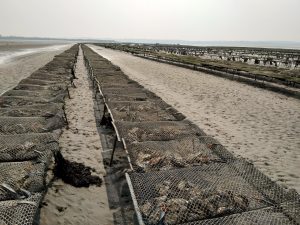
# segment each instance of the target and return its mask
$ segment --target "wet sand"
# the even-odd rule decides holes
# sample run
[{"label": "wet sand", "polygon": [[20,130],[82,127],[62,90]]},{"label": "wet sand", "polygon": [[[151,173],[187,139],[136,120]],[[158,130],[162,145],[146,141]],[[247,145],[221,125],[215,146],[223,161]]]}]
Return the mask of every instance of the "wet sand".
[{"label": "wet sand", "polygon": [[13,87],[19,83],[19,81],[27,77],[33,72],[43,66],[47,63],[52,60],[54,56],[61,53],[72,45],[63,45],[59,46],[47,43],[34,43],[12,42],[0,42],[0,53],[11,52],[18,52],[25,51],[29,49],[34,51],[34,52],[14,57],[0,64],[0,95],[7,90]]},{"label": "wet sand", "polygon": [[[84,163],[85,166],[89,166],[95,169],[95,175],[102,177],[106,174],[103,164],[103,160],[101,155],[102,149],[99,135],[97,130],[94,112],[94,106],[92,90],[89,84],[89,79],[83,61],[82,51],[80,51],[76,70],[76,75],[77,79],[74,81],[77,88],[70,88],[71,99],[66,99],[66,112],[69,123],[69,129],[63,129],[63,133],[59,140],[62,154],[69,160]],[[41,225],[80,225],[84,224],[95,225],[109,225],[113,224],[113,216],[108,203],[106,187],[103,179],[102,187],[91,186],[88,188],[77,188],[65,183],[60,179],[55,181],[49,189],[45,197],[41,211],[40,222]]]},{"label": "wet sand", "polygon": [[207,74],[139,58],[126,53],[94,46],[93,48],[101,55],[120,67],[124,73],[158,95],[165,101],[184,114],[193,121],[208,134],[216,138],[232,152],[237,156],[242,156],[250,161],[273,180],[289,188],[294,188],[300,193],[300,101],[280,94],[257,88],[237,82]]},{"label": "wet sand", "polygon": [[66,42],[50,41],[33,41],[35,40],[29,41],[14,41],[4,40],[0,40],[0,51],[12,51],[30,49],[34,49],[52,46],[55,45],[62,45],[66,44]]}]

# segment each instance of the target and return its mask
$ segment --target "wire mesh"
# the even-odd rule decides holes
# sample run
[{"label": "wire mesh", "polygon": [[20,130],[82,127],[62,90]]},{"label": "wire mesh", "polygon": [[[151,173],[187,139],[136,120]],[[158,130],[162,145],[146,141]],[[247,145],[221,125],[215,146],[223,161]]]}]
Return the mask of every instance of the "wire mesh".
[{"label": "wire mesh", "polygon": [[298,200],[294,201],[285,202],[281,204],[280,203],[280,207],[282,211],[286,216],[296,224],[300,225],[300,200],[298,197]]},{"label": "wire mesh", "polygon": [[108,83],[108,85],[115,84],[119,84],[125,86],[125,85],[133,83],[133,82],[125,78],[116,77],[110,76],[108,76],[108,77],[96,79],[101,85],[101,86],[105,87]]},{"label": "wire mesh", "polygon": [[158,170],[167,170],[177,168],[181,168],[195,166],[200,165],[205,163],[226,161],[226,159],[221,158],[218,154],[214,152],[203,138],[196,136],[186,136],[188,137],[179,138],[174,140],[164,141],[149,141],[133,143],[126,146],[130,157],[133,168],[136,172],[146,172]]},{"label": "wire mesh", "polygon": [[111,63],[107,61],[100,60],[92,61],[94,60],[90,61],[92,65],[94,71],[100,73],[103,71],[107,70],[108,68],[111,71],[118,71],[121,69],[112,65],[114,64],[111,64]]},{"label": "wire mesh", "polygon": [[134,122],[116,121],[115,124],[121,137],[125,139],[126,143],[138,142],[149,141],[164,141],[169,140],[176,139],[183,136],[189,135],[206,136],[206,134],[200,129],[188,121],[166,121],[144,122]]},{"label": "wire mesh", "polygon": [[108,102],[109,107],[113,116],[115,120],[122,121],[140,122],[143,121],[173,121],[177,120],[177,118],[167,111],[162,109],[159,105],[154,102],[146,101],[125,101],[121,102]]},{"label": "wire mesh", "polygon": [[19,90],[9,90],[2,95],[5,96],[20,96],[35,97],[52,98],[61,95],[66,95],[66,93],[62,91],[50,91],[46,90],[42,91],[37,91]]},{"label": "wire mesh", "polygon": [[252,224],[259,225],[296,225],[296,223],[282,212],[279,208],[275,207],[270,207],[262,209],[256,210],[255,210],[238,214],[231,215],[213,219],[203,220],[195,222],[187,223],[181,225],[254,225]]},{"label": "wire mesh", "polygon": [[45,172],[46,168],[44,163],[38,163],[30,161],[25,161],[23,162],[9,162],[0,164],[0,201],[8,200],[17,199],[23,198],[30,195],[32,193],[39,192],[44,189],[45,176]]},{"label": "wire mesh", "polygon": [[39,85],[43,86],[44,85],[53,85],[58,83],[61,84],[63,83],[68,84],[68,82],[67,81],[63,81],[59,80],[52,81],[41,79],[35,79],[27,78],[20,81],[20,84],[26,84]]},{"label": "wire mesh", "polygon": [[139,88],[143,87],[136,82],[134,81],[128,81],[130,82],[123,84],[125,83],[103,83],[100,85],[104,88]]},{"label": "wire mesh", "polygon": [[200,166],[147,173],[133,173],[129,175],[131,179],[136,199],[145,224],[159,224],[161,219],[161,215],[165,213],[164,219],[166,224],[178,224],[201,220],[205,219],[221,217],[267,207],[274,207],[280,209],[280,207],[262,193],[250,182],[239,174],[234,167],[225,163],[208,163]]},{"label": "wire mesh", "polygon": [[58,75],[63,75],[72,73],[71,72],[71,68],[64,68],[63,63],[64,62],[59,62],[57,59],[57,62],[51,62],[45,65],[42,70],[46,72],[54,73]]},{"label": "wire mesh", "polygon": [[12,90],[22,90],[39,91],[46,91],[44,90],[53,91],[64,91],[65,94],[67,90],[67,89],[66,85],[57,84],[53,85],[49,85],[45,86],[30,84],[19,84]]},{"label": "wire mesh", "polygon": [[114,66],[112,63],[105,59],[103,59],[99,57],[95,58],[94,58],[90,60],[90,64],[91,63],[94,70],[98,70],[102,71],[102,69],[110,68],[111,69],[119,70],[118,67]]},{"label": "wire mesh", "polygon": [[37,213],[39,204],[41,202],[42,196],[41,194],[37,193],[27,198],[18,200],[1,201],[0,204],[0,224],[3,225],[32,225],[35,217]]},{"label": "wire mesh", "polygon": [[28,106],[15,107],[1,108],[0,109],[0,117],[50,117],[57,116],[64,117],[63,104],[60,104],[51,103],[47,104],[40,104]]},{"label": "wire mesh", "polygon": [[136,93],[138,94],[126,95],[127,94],[122,95],[118,94],[120,95],[114,94],[107,94],[105,95],[105,99],[107,102],[114,101],[146,101],[148,98],[146,94],[144,93]]},{"label": "wire mesh", "polygon": [[245,160],[235,160],[232,164],[233,168],[243,177],[249,182],[267,198],[272,202],[276,204],[278,204],[287,201],[291,201],[296,199],[300,199],[300,198],[297,192],[292,189],[291,190],[287,192],[283,187],[279,185],[275,182],[270,179],[265,175],[257,169],[256,169],[254,165],[250,163]]},{"label": "wire mesh", "polygon": [[72,79],[72,75],[70,73],[64,74],[66,75],[61,75],[54,73],[45,72],[40,70],[37,71],[30,75],[30,78],[37,79],[56,80],[63,80],[70,81]]},{"label": "wire mesh", "polygon": [[136,87],[130,88],[131,87],[123,88],[125,87],[121,88],[109,88],[105,87],[101,89],[103,94],[105,95],[106,94],[113,94],[117,95],[119,94],[123,95],[126,94],[130,95],[146,93],[146,90],[141,88],[134,88]]},{"label": "wire mesh", "polygon": [[118,76],[123,78],[124,76],[123,77],[123,72],[119,70],[115,70],[114,68],[108,67],[106,68],[104,68],[100,70],[92,70],[94,71],[96,75],[95,77],[100,80],[104,78],[105,77],[111,76],[118,77]]},{"label": "wire mesh", "polygon": [[62,128],[65,124],[65,123],[64,119],[58,116],[54,116],[54,117],[47,118],[43,117],[0,117],[0,135],[7,134],[17,134],[28,133],[32,132],[37,133],[47,132]]},{"label": "wire mesh", "polygon": [[0,162],[23,161],[30,160],[34,160],[39,162],[43,162],[48,164],[51,157],[55,152],[59,150],[59,146],[56,138],[52,134],[48,133],[38,133],[36,134],[32,133],[30,134],[8,135],[1,135],[0,140]]},{"label": "wire mesh", "polygon": [[27,105],[27,106],[31,105],[40,104],[59,103],[63,103],[65,98],[64,93],[63,95],[59,95],[55,97],[51,98],[36,97],[18,96],[0,96],[0,107],[6,108],[5,107],[23,106]]},{"label": "wire mesh", "polygon": [[70,77],[66,77],[62,75],[50,75],[49,73],[45,73],[44,76],[36,76],[38,75],[27,77],[30,79],[39,80],[43,80],[49,82],[56,82],[69,83],[71,82],[71,78]]}]

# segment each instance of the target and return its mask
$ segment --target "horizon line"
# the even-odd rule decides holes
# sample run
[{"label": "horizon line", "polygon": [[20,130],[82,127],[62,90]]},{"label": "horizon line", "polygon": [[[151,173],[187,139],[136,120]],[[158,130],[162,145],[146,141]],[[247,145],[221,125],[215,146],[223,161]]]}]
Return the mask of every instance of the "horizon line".
[{"label": "horizon line", "polygon": [[186,42],[215,42],[213,43],[222,42],[246,42],[259,43],[257,42],[264,43],[293,43],[300,43],[300,39],[299,41],[291,40],[195,40],[175,39],[170,39],[150,38],[108,38],[110,37],[103,38],[83,37],[55,37],[35,36],[28,36],[8,35],[1,35],[0,33],[0,39],[11,38],[33,39],[37,39],[58,40],[87,40],[108,41],[113,41],[128,40],[135,41],[133,40],[140,41],[166,41],[173,42],[171,41]]}]

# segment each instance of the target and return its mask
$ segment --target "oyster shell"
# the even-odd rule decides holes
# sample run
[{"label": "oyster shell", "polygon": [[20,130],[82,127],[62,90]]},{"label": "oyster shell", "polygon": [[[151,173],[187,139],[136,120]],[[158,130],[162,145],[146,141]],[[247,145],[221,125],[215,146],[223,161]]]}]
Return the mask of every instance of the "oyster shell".
[{"label": "oyster shell", "polygon": [[160,196],[167,196],[169,194],[170,186],[171,182],[169,181],[164,181],[163,183],[159,184],[156,186],[156,190]]},{"label": "oyster shell", "polygon": [[167,212],[166,210],[165,220],[166,224],[174,224],[182,222],[184,222],[184,218],[187,214],[187,206],[188,202],[186,199],[180,198],[173,198],[166,201],[165,205]]},{"label": "oyster shell", "polygon": [[149,170],[147,169],[158,167],[164,161],[164,157],[163,157],[159,155],[152,155],[147,153],[139,152],[135,162],[136,165],[141,168],[145,171]]},{"label": "oyster shell", "polygon": [[[249,207],[249,201],[246,196],[228,191],[212,189],[206,189],[196,185],[186,180],[181,180],[176,182],[172,182],[169,180],[165,180],[165,181],[155,186],[156,193],[162,198],[156,198],[153,203],[158,207],[164,206],[166,210],[165,219],[166,224],[170,224],[181,223],[226,215],[246,211]],[[156,216],[159,214],[156,211]]]}]

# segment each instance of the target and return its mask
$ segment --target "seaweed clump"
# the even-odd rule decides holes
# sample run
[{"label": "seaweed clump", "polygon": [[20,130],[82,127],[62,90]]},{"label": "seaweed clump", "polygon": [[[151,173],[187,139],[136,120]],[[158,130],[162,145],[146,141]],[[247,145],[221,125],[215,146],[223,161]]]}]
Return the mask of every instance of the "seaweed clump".
[{"label": "seaweed clump", "polygon": [[101,186],[102,182],[102,180],[100,177],[90,174],[94,170],[90,167],[86,166],[82,163],[72,162],[64,158],[62,154],[58,151],[55,155],[55,162],[54,175],[59,178],[60,178],[66,183],[71,185],[75,187],[88,187],[91,185]]}]

